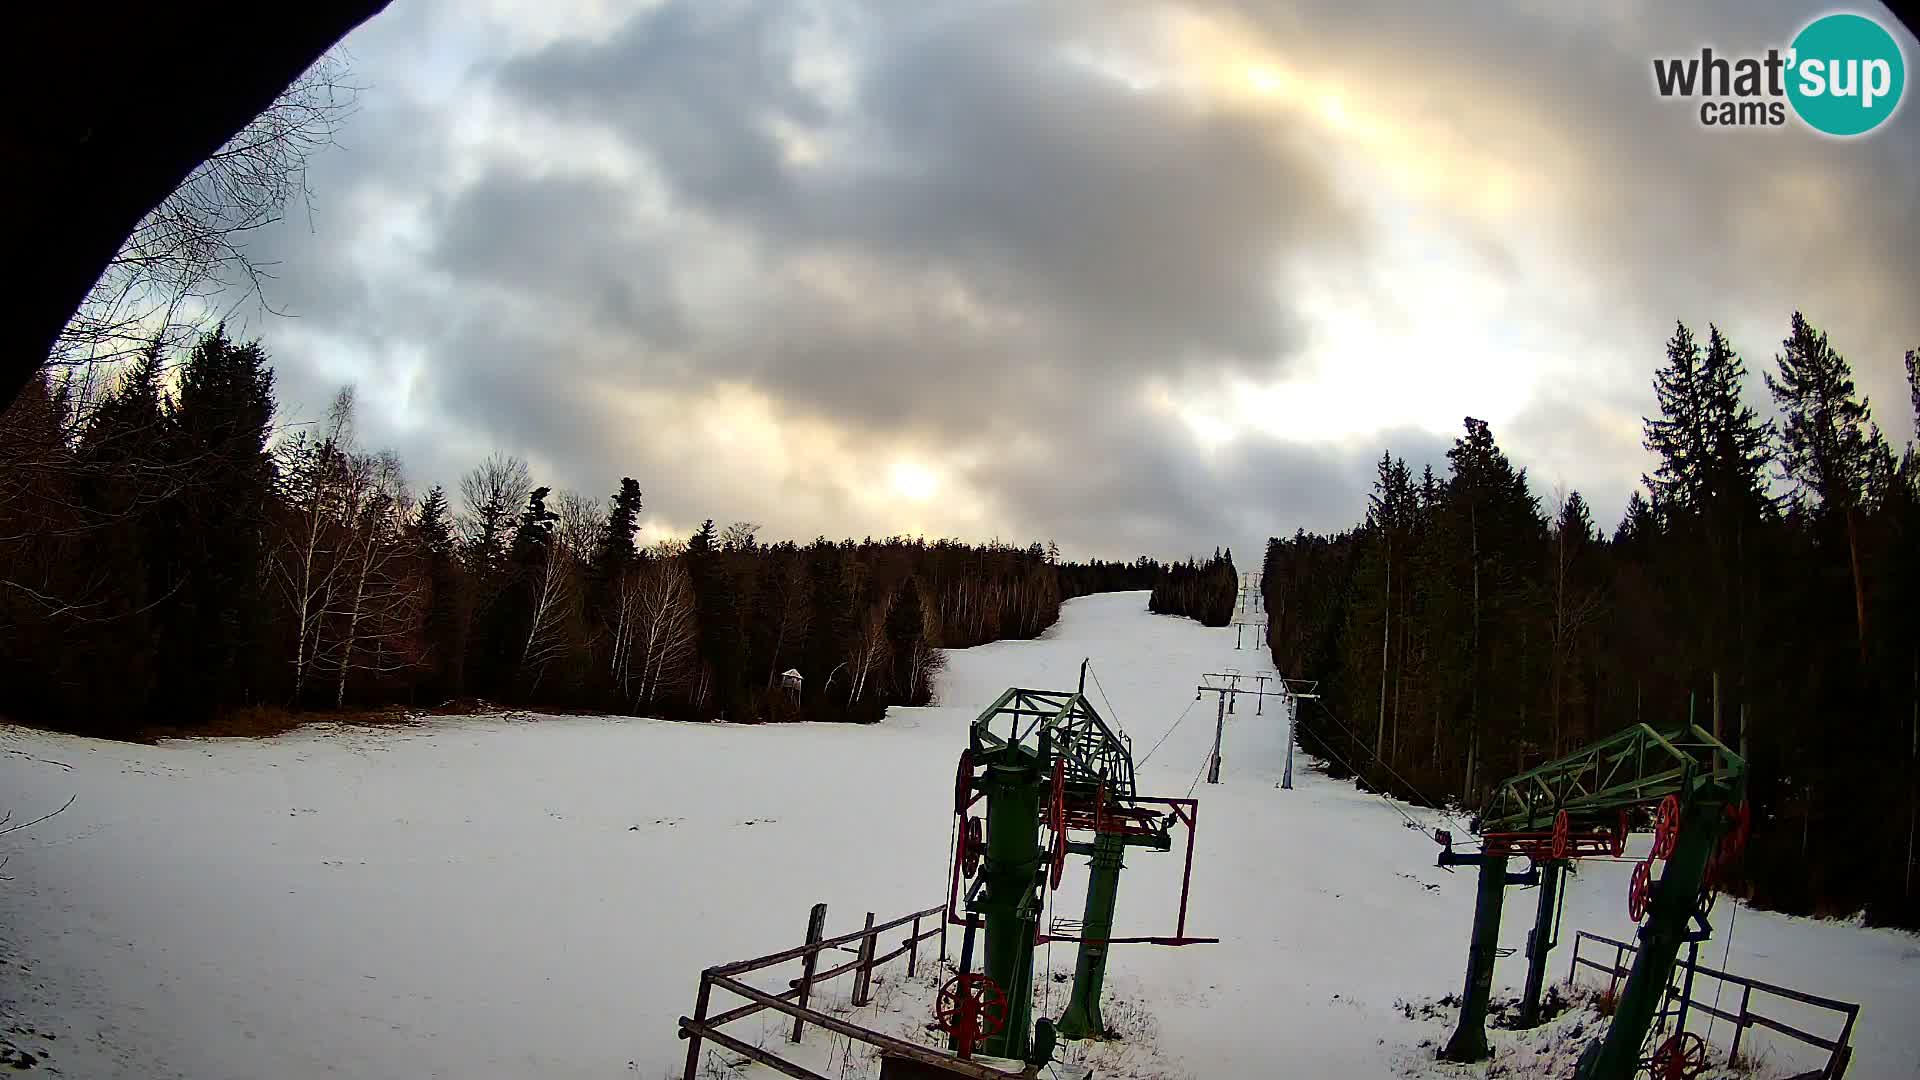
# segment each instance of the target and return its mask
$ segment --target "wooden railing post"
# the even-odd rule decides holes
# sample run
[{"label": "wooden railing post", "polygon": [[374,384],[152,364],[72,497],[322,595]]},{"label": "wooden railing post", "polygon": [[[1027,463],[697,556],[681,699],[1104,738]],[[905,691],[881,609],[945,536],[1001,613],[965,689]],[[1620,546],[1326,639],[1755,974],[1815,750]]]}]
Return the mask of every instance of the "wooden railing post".
[{"label": "wooden railing post", "polygon": [[1833,1062],[1833,1074],[1830,1080],[1840,1080],[1850,1062],[1853,1050],[1850,1044],[1850,1039],[1858,1014],[1858,1006],[1856,1005],[1846,1011],[1846,1019],[1838,1040],[1841,1045],[1835,1051]]},{"label": "wooden railing post", "polygon": [[[692,1019],[698,1024],[705,1024],[712,988],[711,971],[703,971],[700,983],[695,1007]],[[695,1080],[702,1041],[701,1034],[696,1030],[688,1033],[688,1049],[683,1076],[683,1080]]]},{"label": "wooden railing post", "polygon": [[920,917],[916,915],[912,923],[908,945],[908,961],[907,974],[910,978],[916,974],[918,944],[920,937]]},{"label": "wooden railing post", "polygon": [[[815,948],[806,952],[802,958],[802,972],[799,984],[797,1003],[802,1008],[807,1007],[812,981],[816,968],[819,950]],[[823,903],[816,903],[811,910],[808,922],[806,940],[807,946],[817,946],[823,939],[827,905]],[[803,1037],[804,1020],[796,1015],[789,1040],[798,1044]],[[686,1080],[693,1080],[690,1073]]]},{"label": "wooden railing post", "polygon": [[1729,1052],[1729,1062],[1737,1058],[1742,1037],[1746,1028],[1749,1024],[1749,1007],[1752,990],[1752,985],[1745,985],[1743,989],[1738,1017],[1735,1023],[1735,1030]]},{"label": "wooden railing post", "polygon": [[865,922],[865,933],[861,939],[852,1002],[855,1007],[863,1007],[869,1003],[872,965],[875,954],[875,936],[872,930],[875,920],[875,914],[868,911]]},{"label": "wooden railing post", "polygon": [[1580,945],[1584,935],[1577,934],[1570,961],[1568,976],[1566,981],[1569,988],[1573,986],[1578,965]]},{"label": "wooden railing post", "polygon": [[949,920],[946,912],[943,908],[940,917],[939,944],[939,961],[945,964],[948,954],[948,928]]}]

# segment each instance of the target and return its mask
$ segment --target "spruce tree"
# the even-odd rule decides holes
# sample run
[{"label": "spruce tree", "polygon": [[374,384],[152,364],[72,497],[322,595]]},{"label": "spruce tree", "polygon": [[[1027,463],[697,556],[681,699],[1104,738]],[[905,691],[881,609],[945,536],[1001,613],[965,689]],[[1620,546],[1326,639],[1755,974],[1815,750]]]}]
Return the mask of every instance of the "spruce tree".
[{"label": "spruce tree", "polygon": [[919,683],[917,663],[926,635],[920,589],[916,580],[909,575],[897,588],[887,618],[886,631],[890,647],[892,670],[891,684],[901,700],[909,704],[921,704],[921,693],[925,688]]},{"label": "spruce tree", "polygon": [[700,655],[711,677],[709,704],[722,719],[739,711],[742,673],[744,662],[744,642],[736,591],[722,552],[713,520],[708,518],[689,541],[686,557],[695,598],[699,624]]},{"label": "spruce tree", "polygon": [[1839,514],[1858,505],[1866,481],[1871,419],[1868,400],[1857,398],[1850,365],[1830,344],[1826,334],[1811,327],[1798,311],[1792,317],[1790,333],[1776,359],[1779,375],[1768,373],[1764,380],[1783,418],[1781,458],[1788,477],[1827,510]]},{"label": "spruce tree", "polygon": [[1614,533],[1613,542],[1620,547],[1635,548],[1650,542],[1657,536],[1659,529],[1656,511],[1641,491],[1636,489],[1630,495],[1621,520]]},{"label": "spruce tree", "polygon": [[1869,401],[1857,397],[1849,363],[1831,346],[1825,333],[1815,329],[1796,311],[1781,353],[1776,358],[1778,377],[1769,372],[1764,379],[1782,417],[1781,458],[1787,477],[1795,482],[1803,495],[1812,495],[1822,513],[1843,523],[1853,583],[1857,635],[1863,663],[1867,653],[1867,609],[1858,512],[1872,473],[1877,434],[1871,423]]},{"label": "spruce tree", "polygon": [[1743,359],[1733,349],[1716,326],[1710,324],[1710,335],[1700,371],[1701,423],[1704,457],[1701,464],[1710,512],[1723,528],[1730,522],[1756,519],[1772,504],[1766,493],[1766,470],[1773,457],[1773,430],[1743,398],[1748,373]]},{"label": "spruce tree", "polygon": [[1904,365],[1909,386],[1910,398],[1917,440],[1920,440],[1920,349],[1911,349],[1905,354]]},{"label": "spruce tree", "polygon": [[157,639],[156,621],[167,613],[155,610],[150,601],[165,595],[174,572],[168,561],[174,546],[159,531],[167,515],[157,512],[178,483],[177,472],[166,468],[163,455],[170,444],[171,405],[161,387],[162,355],[157,345],[148,348],[95,410],[81,431],[76,456],[82,472],[78,495],[87,521],[87,554],[113,584],[106,608],[100,612],[98,645],[103,657],[112,657],[112,679],[90,678],[79,684],[100,712],[136,720],[144,715],[155,686],[164,643]]},{"label": "spruce tree", "polygon": [[589,554],[586,613],[591,625],[604,627],[613,617],[622,578],[638,561],[639,555],[635,542],[642,505],[641,492],[635,479],[623,476],[619,490],[612,498],[605,529],[601,533],[598,548]]},{"label": "spruce tree", "polygon": [[424,663],[430,672],[425,682],[431,693],[441,701],[460,696],[464,691],[464,669],[466,646],[460,572],[450,510],[444,489],[436,484],[423,499],[414,522],[415,541],[424,562],[430,592],[422,632],[427,653]]},{"label": "spruce tree", "polygon": [[179,397],[166,432],[167,469],[179,479],[179,493],[160,508],[163,536],[156,537],[174,601],[167,606],[163,704],[183,719],[208,716],[218,708],[257,701],[269,614],[265,584],[268,550],[266,529],[273,500],[274,470],[266,447],[274,410],[273,374],[258,343],[234,343],[220,326],[199,341],[181,370]]},{"label": "spruce tree", "polygon": [[854,598],[848,580],[844,553],[835,545],[820,537],[808,549],[808,573],[812,615],[803,653],[803,691],[806,700],[816,713],[830,715],[836,713],[845,696],[827,693],[835,685],[844,690],[846,676],[841,666],[851,650],[854,633]]},{"label": "spruce tree", "polygon": [[1660,418],[1643,417],[1643,445],[1660,459],[1654,474],[1642,478],[1656,506],[1698,510],[1703,500],[1701,467],[1708,455],[1701,351],[1689,327],[1677,322],[1674,335],[1667,342],[1666,362],[1655,374],[1654,386]]}]

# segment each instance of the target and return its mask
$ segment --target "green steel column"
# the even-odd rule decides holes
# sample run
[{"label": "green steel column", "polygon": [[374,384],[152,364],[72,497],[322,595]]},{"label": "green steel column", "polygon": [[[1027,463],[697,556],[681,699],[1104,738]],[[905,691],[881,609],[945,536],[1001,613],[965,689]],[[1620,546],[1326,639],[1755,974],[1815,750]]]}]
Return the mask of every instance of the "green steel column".
[{"label": "green steel column", "polygon": [[1004,992],[1008,1001],[1006,1024],[1001,1032],[982,1041],[980,1053],[1013,1058],[1024,1058],[1031,1033],[1031,981],[1037,907],[1033,902],[1042,853],[1037,839],[1040,802],[1046,779],[1035,758],[1034,764],[995,764],[986,771],[987,823],[984,894],[975,907],[984,915],[986,937],[984,971]]},{"label": "green steel column", "polygon": [[1484,1031],[1496,959],[1508,860],[1505,854],[1482,854],[1478,892],[1459,1022],[1442,1055],[1445,1059],[1458,1062],[1480,1061],[1490,1055],[1490,1048]]},{"label": "green steel column", "polygon": [[1058,1025],[1060,1035],[1071,1040],[1105,1035],[1100,1003],[1109,946],[1104,941],[1111,936],[1117,892],[1125,848],[1124,836],[1112,833],[1102,833],[1096,836],[1091,862],[1091,871],[1074,982],[1069,1004]]},{"label": "green steel column", "polygon": [[1520,1013],[1520,1027],[1529,1028],[1538,1025],[1547,956],[1553,945],[1553,916],[1564,862],[1550,859],[1542,864],[1535,926],[1529,936],[1527,946],[1528,970]]},{"label": "green steel column", "polygon": [[1718,842],[1724,806],[1719,799],[1694,798],[1683,810],[1676,846],[1652,892],[1646,922],[1639,931],[1640,945],[1605,1039],[1598,1049],[1583,1057],[1576,1075],[1582,1080],[1628,1080],[1635,1074],[1645,1038],[1673,973],[1679,947],[1684,942],[1701,887],[1708,858]]}]

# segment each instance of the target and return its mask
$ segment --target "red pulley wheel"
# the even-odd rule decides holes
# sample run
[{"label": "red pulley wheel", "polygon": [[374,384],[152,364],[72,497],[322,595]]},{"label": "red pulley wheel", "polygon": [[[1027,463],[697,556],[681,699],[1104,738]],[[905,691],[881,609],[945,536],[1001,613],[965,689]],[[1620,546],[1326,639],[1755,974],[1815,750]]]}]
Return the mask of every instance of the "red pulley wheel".
[{"label": "red pulley wheel", "polygon": [[1650,898],[1651,886],[1650,861],[1644,861],[1636,864],[1630,879],[1629,898],[1629,914],[1636,925],[1644,919]]},{"label": "red pulley wheel", "polygon": [[961,830],[960,842],[960,857],[961,871],[964,878],[971,879],[978,871],[984,849],[983,823],[979,817],[972,817],[967,819],[965,828]]},{"label": "red pulley wheel", "polygon": [[1751,805],[1745,800],[1739,803],[1731,805],[1726,809],[1730,822],[1721,844],[1724,859],[1729,861],[1743,852],[1750,835],[1751,827]]},{"label": "red pulley wheel", "polygon": [[1062,878],[1067,850],[1067,833],[1062,827],[1053,832],[1051,849],[1049,853],[1050,862],[1049,873],[1049,888],[1057,889]]},{"label": "red pulley wheel", "polygon": [[955,793],[955,814],[964,817],[971,801],[973,777],[973,759],[972,748],[967,748],[960,756],[957,771]]},{"label": "red pulley wheel", "polygon": [[1008,1000],[1002,988],[984,973],[969,972],[957,975],[941,987],[935,1003],[935,1020],[938,1027],[954,1037],[960,1056],[969,1058],[979,1041],[1000,1031],[1005,1027],[1008,1011]]},{"label": "red pulley wheel", "polygon": [[1663,1042],[1655,1051],[1649,1063],[1649,1071],[1656,1080],[1691,1080],[1707,1068],[1707,1047],[1701,1036],[1692,1032],[1680,1032]]},{"label": "red pulley wheel", "polygon": [[1570,820],[1566,810],[1562,809],[1557,813],[1552,833],[1551,852],[1554,859],[1566,859],[1570,836]]},{"label": "red pulley wheel", "polygon": [[1664,859],[1670,857],[1677,843],[1678,832],[1680,825],[1680,809],[1677,797],[1669,794],[1658,805],[1655,820],[1654,841],[1652,851],[1653,857]]}]

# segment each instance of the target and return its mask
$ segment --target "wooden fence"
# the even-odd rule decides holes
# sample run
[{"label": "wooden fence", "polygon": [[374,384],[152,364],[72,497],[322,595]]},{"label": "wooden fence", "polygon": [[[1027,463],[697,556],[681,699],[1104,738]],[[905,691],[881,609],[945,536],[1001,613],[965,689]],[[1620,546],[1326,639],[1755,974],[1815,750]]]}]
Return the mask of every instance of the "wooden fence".
[{"label": "wooden fence", "polygon": [[[1860,1008],[1858,1004],[1821,997],[1710,968],[1682,958],[1676,964],[1676,975],[1684,976],[1681,987],[1668,986],[1668,1004],[1658,1017],[1675,1019],[1675,1030],[1684,1030],[1690,1011],[1697,1010],[1735,1025],[1728,1057],[1736,1057],[1748,1027],[1762,1027],[1827,1052],[1826,1066],[1811,1074],[1824,1080],[1841,1080],[1853,1052],[1849,1042]],[[1617,992],[1620,982],[1631,973],[1624,961],[1638,949],[1635,945],[1581,930],[1576,936],[1567,981],[1571,986],[1580,967],[1587,966],[1609,977],[1609,993]],[[1753,997],[1756,992],[1838,1014],[1842,1019],[1837,1037],[1826,1038],[1753,1011]],[[1691,996],[1695,974],[1741,988],[1737,1007],[1730,1012]],[[1609,947],[1613,950],[1611,965],[1580,954],[1583,941],[1594,943],[1597,951]]]},{"label": "wooden fence", "polygon": [[[679,1018],[679,1036],[689,1041],[683,1080],[695,1080],[703,1039],[799,1080],[830,1080],[773,1052],[720,1031],[722,1026],[771,1008],[794,1018],[788,1042],[799,1043],[808,1022],[879,1048],[885,1054],[917,1062],[974,1080],[1007,1080],[1023,1076],[866,1028],[808,1006],[814,986],[849,973],[854,974],[852,1004],[857,1007],[870,1003],[873,970],[904,955],[909,977],[918,971],[921,942],[938,937],[940,961],[946,959],[946,921],[944,905],[915,912],[876,925],[874,913],[868,912],[862,929],[830,938],[823,938],[826,904],[815,904],[809,916],[805,944],[752,959],[709,967],[701,975],[693,1016]],[[782,993],[769,993],[739,980],[741,975],[798,960],[802,971]],[[745,1004],[713,1016],[708,1012],[715,987],[744,1000]],[[821,954],[829,950],[854,951],[855,958],[823,971],[817,970]],[[904,927],[910,928],[899,947],[879,955],[880,935]],[[929,920],[937,925],[923,930]]]}]

